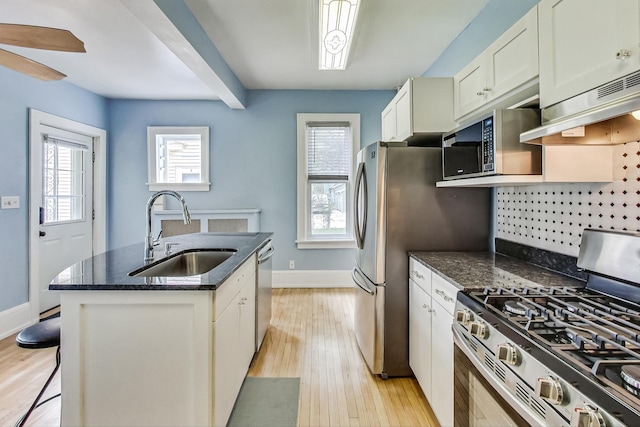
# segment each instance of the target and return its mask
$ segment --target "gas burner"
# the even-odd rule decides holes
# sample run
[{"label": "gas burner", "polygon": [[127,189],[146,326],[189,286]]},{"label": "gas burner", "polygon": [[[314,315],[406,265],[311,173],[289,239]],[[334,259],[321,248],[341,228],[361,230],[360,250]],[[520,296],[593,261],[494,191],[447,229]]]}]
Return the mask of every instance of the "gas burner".
[{"label": "gas burner", "polygon": [[513,300],[508,300],[504,302],[504,310],[509,313],[518,315],[523,316],[526,314],[526,309],[520,305],[517,301]]},{"label": "gas burner", "polygon": [[537,316],[539,313],[533,305],[525,301],[508,300],[503,303],[503,310],[509,314],[521,316],[526,316],[531,318]]},{"label": "gas burner", "polygon": [[620,374],[625,384],[629,386],[627,389],[636,393],[634,393],[637,397],[640,387],[640,365],[625,365],[621,367],[621,372]]}]

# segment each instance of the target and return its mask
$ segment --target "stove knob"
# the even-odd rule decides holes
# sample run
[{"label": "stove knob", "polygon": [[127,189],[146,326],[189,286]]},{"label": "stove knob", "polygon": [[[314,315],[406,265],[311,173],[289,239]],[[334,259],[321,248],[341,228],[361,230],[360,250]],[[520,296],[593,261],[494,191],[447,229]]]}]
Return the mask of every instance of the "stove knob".
[{"label": "stove knob", "polygon": [[464,325],[468,325],[470,322],[472,318],[472,314],[470,310],[464,309],[466,310],[458,310],[456,313],[456,319],[458,323],[462,323]]},{"label": "stove knob", "polygon": [[571,416],[571,427],[607,427],[604,420],[598,409],[585,404],[584,406],[579,408],[575,408]]},{"label": "stove knob", "polygon": [[519,352],[515,346],[509,343],[504,343],[498,345],[496,354],[499,360],[507,364],[515,366],[519,365],[521,358]]},{"label": "stove knob", "polygon": [[563,391],[560,383],[558,380],[551,377],[545,378],[538,378],[536,384],[535,391],[537,396],[542,398],[548,402],[554,405],[558,405],[562,404],[563,400]]},{"label": "stove knob", "polygon": [[469,327],[470,333],[475,336],[482,339],[486,339],[488,337],[488,333],[489,331],[484,323],[476,321],[471,321]]}]

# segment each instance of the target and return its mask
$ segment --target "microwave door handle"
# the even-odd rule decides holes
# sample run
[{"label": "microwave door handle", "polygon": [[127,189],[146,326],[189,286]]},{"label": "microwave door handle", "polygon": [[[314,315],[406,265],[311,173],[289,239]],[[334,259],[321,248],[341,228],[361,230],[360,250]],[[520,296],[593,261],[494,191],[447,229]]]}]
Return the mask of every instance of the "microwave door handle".
[{"label": "microwave door handle", "polygon": [[464,354],[474,367],[479,371],[482,376],[500,395],[504,400],[526,420],[533,425],[544,425],[543,420],[539,419],[529,408],[525,406],[516,398],[514,394],[505,387],[503,383],[496,379],[495,374],[491,371],[479,360],[477,355],[467,342],[467,340],[457,328],[456,322],[450,327],[452,328],[454,343]]},{"label": "microwave door handle", "polygon": [[[355,231],[358,249],[363,249],[364,245],[364,240],[366,231],[368,199],[367,186],[367,182],[364,168],[365,168],[364,162],[359,164],[355,184],[356,188],[354,212],[355,218]],[[360,221],[360,204],[359,202],[362,198],[364,209],[363,213],[362,227]]]}]

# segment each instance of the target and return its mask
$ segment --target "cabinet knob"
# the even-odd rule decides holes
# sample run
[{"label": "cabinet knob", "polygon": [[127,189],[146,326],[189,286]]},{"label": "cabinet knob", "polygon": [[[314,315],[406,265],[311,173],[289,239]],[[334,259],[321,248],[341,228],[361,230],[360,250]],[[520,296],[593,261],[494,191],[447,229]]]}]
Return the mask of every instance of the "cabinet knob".
[{"label": "cabinet knob", "polygon": [[619,60],[623,60],[628,58],[631,57],[632,54],[630,50],[624,49],[622,49],[616,52],[616,59]]}]

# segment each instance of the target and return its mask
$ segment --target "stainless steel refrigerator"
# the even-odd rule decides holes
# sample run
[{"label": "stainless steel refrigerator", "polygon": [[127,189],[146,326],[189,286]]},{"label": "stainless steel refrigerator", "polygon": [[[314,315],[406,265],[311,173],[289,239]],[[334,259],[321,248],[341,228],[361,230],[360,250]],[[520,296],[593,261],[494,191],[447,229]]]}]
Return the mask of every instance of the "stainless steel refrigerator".
[{"label": "stainless steel refrigerator", "polygon": [[490,236],[491,191],[487,188],[436,188],[435,183],[442,180],[442,164],[441,149],[437,147],[412,147],[405,144],[378,142],[365,147],[358,154],[354,197],[355,227],[358,250],[352,276],[356,285],[355,310],[355,333],[362,354],[372,372],[385,378],[389,376],[410,376],[412,372],[409,366],[408,329],[409,286],[408,251],[488,251]]}]

